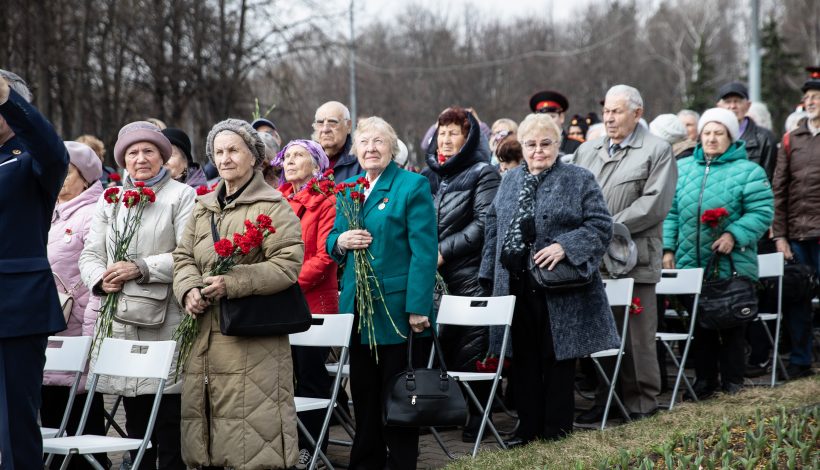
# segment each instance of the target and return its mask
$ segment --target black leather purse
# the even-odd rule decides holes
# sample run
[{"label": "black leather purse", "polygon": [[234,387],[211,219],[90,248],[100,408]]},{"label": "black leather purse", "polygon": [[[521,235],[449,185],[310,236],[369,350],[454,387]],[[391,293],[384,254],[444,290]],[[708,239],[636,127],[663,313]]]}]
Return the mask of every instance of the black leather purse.
[{"label": "black leather purse", "polygon": [[561,261],[551,270],[539,267],[535,261],[534,256],[537,251],[534,247],[531,247],[527,260],[527,269],[532,280],[544,290],[555,291],[563,291],[586,286],[592,282],[593,274],[591,269],[584,269],[575,266],[564,260]]},{"label": "black leather purse", "polygon": [[[715,330],[729,328],[754,320],[758,315],[758,300],[754,281],[737,273],[732,256],[728,255],[731,268],[732,276],[727,279],[704,279],[699,299],[697,317],[698,324],[703,328]],[[719,262],[721,254],[715,252],[707,264],[705,272],[709,275]]]},{"label": "black leather purse", "polygon": [[406,371],[396,374],[385,391],[383,402],[383,418],[385,425],[404,427],[454,426],[464,425],[467,415],[467,406],[460,387],[454,379],[448,376],[437,334],[431,329],[440,368],[424,368],[414,369],[412,363],[412,352],[413,334],[412,329],[408,338],[408,365]]},{"label": "black leather purse", "polygon": [[[306,331],[310,328],[312,316],[301,288],[297,282],[284,290],[273,294],[265,295],[254,295],[231,299],[224,297],[220,300],[220,332],[227,336],[270,336],[290,334]],[[214,242],[219,241],[219,236],[212,213],[211,222],[212,235]]]}]

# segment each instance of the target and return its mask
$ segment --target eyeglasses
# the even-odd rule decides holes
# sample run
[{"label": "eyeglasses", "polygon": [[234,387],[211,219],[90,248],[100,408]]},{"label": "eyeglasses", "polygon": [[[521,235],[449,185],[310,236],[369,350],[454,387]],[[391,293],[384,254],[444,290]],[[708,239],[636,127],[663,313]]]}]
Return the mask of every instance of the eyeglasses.
[{"label": "eyeglasses", "polygon": [[330,129],[334,129],[338,128],[341,122],[340,120],[333,118],[327,118],[322,120],[318,118],[313,124],[314,129],[322,129],[326,124]]},{"label": "eyeglasses", "polygon": [[549,139],[545,139],[539,142],[532,141],[528,141],[523,143],[523,147],[529,152],[535,152],[539,148],[546,150],[548,148],[555,144],[555,142]]}]

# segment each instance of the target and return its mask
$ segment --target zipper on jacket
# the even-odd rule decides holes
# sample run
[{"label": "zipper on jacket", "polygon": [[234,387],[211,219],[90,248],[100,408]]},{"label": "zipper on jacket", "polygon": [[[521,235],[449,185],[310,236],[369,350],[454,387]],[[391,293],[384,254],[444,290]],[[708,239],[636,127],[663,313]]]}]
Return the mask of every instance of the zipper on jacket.
[{"label": "zipper on jacket", "polygon": [[697,267],[701,267],[700,245],[701,241],[701,218],[703,197],[705,189],[706,181],[709,175],[711,162],[707,160],[703,178],[698,199],[697,213],[696,217],[697,221],[696,242],[696,255]]}]

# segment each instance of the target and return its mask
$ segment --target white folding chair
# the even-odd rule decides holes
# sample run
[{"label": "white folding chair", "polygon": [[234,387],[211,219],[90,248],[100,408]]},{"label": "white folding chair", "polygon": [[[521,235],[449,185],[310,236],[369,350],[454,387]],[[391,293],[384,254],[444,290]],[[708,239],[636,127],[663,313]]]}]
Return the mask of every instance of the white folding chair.
[{"label": "white folding chair", "polygon": [[[609,307],[625,307],[624,317],[621,334],[621,341],[618,349],[609,349],[593,353],[590,356],[600,376],[609,388],[608,395],[601,424],[601,430],[605,429],[611,404],[614,398],[623,416],[629,421],[629,414],[619,397],[615,391],[617,381],[624,352],[628,329],[628,324],[630,315],[629,310],[633,298],[634,278],[623,278],[619,279],[607,279],[603,281],[605,286]],[[600,358],[616,356],[616,361],[611,380],[607,376],[599,361]]]},{"label": "white folding chair", "polygon": [[[72,455],[82,455],[96,469],[103,470],[102,466],[90,454],[132,450],[139,450],[133,462],[133,468],[138,468],[146,449],[150,447],[150,437],[154,427],[162,396],[176,346],[176,341],[133,341],[110,338],[105,338],[100,348],[99,354],[88,379],[88,394],[76,436],[50,438],[43,441],[44,453],[63,455],[67,456],[62,462],[61,470],[67,468]],[[101,375],[159,380],[158,388],[145,433],[145,437],[138,439],[83,434],[100,374]]]},{"label": "white folding chair", "polygon": [[65,432],[76,395],[81,381],[82,375],[85,370],[92,341],[92,337],[86,336],[71,337],[67,336],[51,336],[48,340],[48,345],[46,351],[46,360],[44,371],[74,373],[74,379],[69,391],[68,400],[64,414],[58,429],[41,427],[41,434],[43,438],[61,437]]},{"label": "white folding chair", "polygon": [[335,406],[343,374],[343,367],[347,362],[348,351],[354,320],[354,314],[333,314],[323,315],[315,314],[310,328],[304,332],[289,335],[290,345],[295,346],[328,347],[341,347],[341,353],[335,374],[335,378],[330,398],[294,397],[297,412],[327,409],[321,430],[315,441],[297,416],[297,426],[315,449],[308,469],[313,470],[317,463],[317,458],[321,458],[325,465],[332,470],[333,466],[321,449],[321,445],[328,430],[330,419]]},{"label": "white folding chair", "polygon": [[[776,386],[777,367],[779,363],[781,372],[784,376],[785,380],[789,379],[788,374],[779,353],[779,341],[781,332],[782,310],[782,294],[785,259],[783,253],[778,252],[776,253],[758,255],[758,276],[761,278],[776,278],[777,282],[777,301],[775,313],[759,313],[758,317],[756,321],[760,321],[773,348],[773,355],[771,381],[771,387]],[[774,337],[773,337],[766,321],[776,320],[776,329]]]},{"label": "white folding chair", "polygon": [[[676,379],[668,410],[672,409],[675,403],[681,380],[683,380],[689,392],[696,402],[697,397],[688,379],[684,373],[684,369],[688,355],[697,319],[697,313],[699,298],[703,281],[703,268],[694,268],[692,269],[666,269],[662,270],[660,282],[656,286],[656,295],[694,295],[694,301],[692,311],[689,316],[690,325],[687,333],[675,333],[657,332],[656,337],[664,346],[678,369]],[[672,341],[685,341],[684,352],[679,360],[671,346]]]},{"label": "white folding chair", "polygon": [[[338,406],[334,406],[333,411],[333,415],[344,430],[349,436],[351,440],[329,439],[329,443],[348,447],[352,447],[352,440],[355,436],[355,431],[354,429],[355,423],[352,417],[348,414],[344,408]],[[335,377],[340,371],[342,378],[340,384],[340,391],[345,388],[350,376],[350,367],[349,363],[343,363],[341,368],[339,367],[340,363],[339,361],[325,364],[325,368],[330,376]]]},{"label": "white folding chair", "polygon": [[[506,449],[506,445],[493,424],[489,419],[503,367],[503,362],[507,349],[515,303],[515,296],[487,297],[465,297],[449,295],[443,295],[436,320],[437,325],[486,326],[504,326],[504,330],[501,348],[499,352],[499,362],[497,370],[493,373],[448,371],[448,374],[463,385],[470,399],[482,414],[482,419],[471,456],[476,457],[487,425],[501,447]],[[475,381],[492,381],[491,389],[487,403],[483,407],[468,384]],[[434,428],[431,428],[443,449],[450,455]]]}]

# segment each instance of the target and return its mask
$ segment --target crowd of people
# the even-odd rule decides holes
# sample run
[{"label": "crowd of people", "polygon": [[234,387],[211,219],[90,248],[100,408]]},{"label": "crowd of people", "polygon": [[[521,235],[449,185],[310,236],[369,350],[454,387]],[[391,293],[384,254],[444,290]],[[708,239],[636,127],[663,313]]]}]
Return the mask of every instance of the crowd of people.
[{"label": "crowd of people", "polygon": [[[564,94],[549,90],[533,94],[523,121],[501,118],[488,127],[471,107],[451,106],[441,112],[422,141],[426,168],[418,173],[409,163],[407,149],[390,123],[374,115],[353,123],[347,106],[333,100],[317,107],[310,138],[285,142],[270,119],[227,119],[213,126],[204,144],[206,164],[197,163],[188,134],[154,119],[126,123],[119,131],[112,155],[118,169],[106,167],[104,143],[89,134],[65,142],[30,101],[31,95],[21,77],[0,69],[0,223],[7,228],[0,244],[0,278],[6,291],[0,305],[0,468],[23,469],[43,466],[39,425],[58,427],[70,395],[68,375],[43,371],[48,335],[98,336],[108,297],[117,296],[110,336],[145,341],[170,340],[186,315],[196,319],[196,337],[186,361],[175,358],[141,469],[230,468],[305,468],[316,449],[297,430],[294,395],[329,398],[328,349],[289,346],[287,336],[231,336],[220,330],[221,300],[277,293],[298,283],[313,314],[354,313],[350,351],[350,384],[355,430],[348,469],[416,469],[419,429],[385,425],[381,403],[391,379],[411,361],[426,365],[430,343],[428,329],[435,328],[437,286],[456,296],[517,296],[506,360],[511,362],[504,401],[517,410],[520,423],[506,447],[567,436],[575,426],[602,421],[607,389],[599,383],[591,409],[575,411],[575,388],[589,354],[620,346],[619,325],[630,315],[618,391],[630,420],[656,414],[667,373],[654,339],[666,307],[654,291],[664,269],[706,267],[714,257],[717,267],[708,275],[726,279],[736,273],[757,280],[757,253],[776,251],[817,273],[820,257],[820,73],[815,69],[803,86],[801,118],[790,120],[782,141],[749,116],[749,94],[743,83],[731,82],[718,89],[713,109],[662,114],[647,124],[640,90],[623,84],[608,89],[600,111],[566,117],[570,105]],[[754,322],[717,330],[697,326],[692,347],[696,397],[739,392],[747,376],[771,364],[770,344]],[[122,396],[127,435],[144,438],[158,381],[104,377],[88,411],[85,433],[102,434],[107,430],[103,394]],[[497,328],[449,326],[439,332],[445,361],[451,369],[477,371],[500,354],[503,331]],[[790,378],[812,374],[812,292],[784,301]],[[217,274],[216,241],[243,233],[254,220],[267,220],[271,232],[237,257],[231,270]],[[603,279],[632,277],[640,313],[608,305]],[[148,189],[152,195],[124,247],[118,246],[122,228],[133,222],[129,209],[110,200]],[[546,290],[531,273],[561,266],[585,280],[569,290]],[[367,285],[380,300],[369,306],[359,302],[361,252],[365,250],[373,273]],[[471,404],[461,437],[475,441],[482,412]],[[318,436],[324,414],[316,411],[299,415],[310,435]],[[610,247],[625,240],[636,252],[625,260],[610,256]],[[67,431],[76,432],[86,396],[77,396]],[[723,208],[726,214],[718,227],[702,223],[703,212]],[[63,315],[57,292],[73,296],[73,308]],[[481,403],[489,399],[490,385],[472,387]],[[415,335],[421,344],[408,359],[407,340]],[[358,191],[333,191],[334,185],[345,182]],[[92,468],[82,459],[73,459],[69,468]],[[106,469],[109,455],[93,456]]]}]

